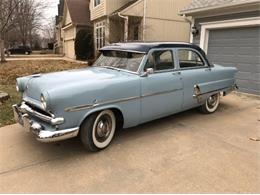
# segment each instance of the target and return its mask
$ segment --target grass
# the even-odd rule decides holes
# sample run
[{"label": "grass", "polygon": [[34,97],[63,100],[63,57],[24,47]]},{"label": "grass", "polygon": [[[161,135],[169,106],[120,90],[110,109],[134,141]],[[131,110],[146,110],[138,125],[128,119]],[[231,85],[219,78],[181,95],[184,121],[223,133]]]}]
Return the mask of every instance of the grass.
[{"label": "grass", "polygon": [[82,68],[86,67],[86,64],[71,62],[55,60],[35,60],[31,61],[11,61],[1,64],[0,65],[0,91],[4,91],[10,95],[10,99],[1,104],[0,105],[0,127],[1,127],[15,123],[12,110],[12,105],[21,101],[21,94],[16,91],[15,86],[16,82],[16,78],[29,75],[36,73],[44,73],[53,72],[72,69]]}]

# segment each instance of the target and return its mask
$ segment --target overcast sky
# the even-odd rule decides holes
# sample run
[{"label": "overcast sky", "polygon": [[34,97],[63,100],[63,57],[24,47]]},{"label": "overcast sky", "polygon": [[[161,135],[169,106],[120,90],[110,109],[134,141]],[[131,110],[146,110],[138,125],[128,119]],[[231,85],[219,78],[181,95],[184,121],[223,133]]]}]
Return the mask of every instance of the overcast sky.
[{"label": "overcast sky", "polygon": [[[54,17],[58,14],[57,6],[59,2],[59,0],[43,0],[47,3],[48,7],[48,8],[44,10],[44,18],[46,19],[44,19],[47,23]],[[41,0],[35,0],[38,1],[43,1]],[[45,23],[44,20],[43,23]]]}]

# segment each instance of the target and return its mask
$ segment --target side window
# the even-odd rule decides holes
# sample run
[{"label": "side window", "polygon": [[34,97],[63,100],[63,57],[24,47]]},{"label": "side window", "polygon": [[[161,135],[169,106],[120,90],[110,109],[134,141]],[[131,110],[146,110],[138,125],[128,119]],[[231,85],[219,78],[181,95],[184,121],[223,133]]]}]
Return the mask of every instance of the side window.
[{"label": "side window", "polygon": [[177,51],[179,52],[178,53],[180,68],[187,68],[198,67],[205,66],[205,65],[203,61],[199,55],[195,52],[191,50],[185,49],[181,49]]},{"label": "side window", "polygon": [[174,69],[174,64],[172,51],[170,50],[163,50],[159,51],[155,51],[151,54],[149,55],[148,60],[146,64],[145,69],[146,71],[148,68],[152,68],[156,71],[165,70]]}]

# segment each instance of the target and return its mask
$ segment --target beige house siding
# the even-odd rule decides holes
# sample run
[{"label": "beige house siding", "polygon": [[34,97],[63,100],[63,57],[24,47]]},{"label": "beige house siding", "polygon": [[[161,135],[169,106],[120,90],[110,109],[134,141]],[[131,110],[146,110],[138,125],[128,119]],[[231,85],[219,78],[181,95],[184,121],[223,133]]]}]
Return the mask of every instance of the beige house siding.
[{"label": "beige house siding", "polygon": [[107,16],[113,13],[113,12],[132,0],[101,0],[101,2],[98,6],[94,7],[94,0],[90,0],[90,4],[91,18],[92,21],[104,16]]},{"label": "beige house siding", "polygon": [[91,21],[95,20],[105,15],[106,15],[106,0],[101,0],[101,2],[98,6],[94,7],[94,1],[92,0],[90,2],[90,17]]},{"label": "beige house siding", "polygon": [[106,13],[104,14],[109,15],[113,13],[113,12],[123,6],[127,3],[131,1],[132,0],[107,0],[105,4],[105,7]]},{"label": "beige house siding", "polygon": [[[128,41],[142,40],[145,41],[182,41],[189,42],[190,38],[190,23],[178,14],[182,8],[186,6],[193,0],[139,0],[129,6],[119,13],[124,16],[128,16]],[[124,19],[116,15],[110,15],[115,11],[132,0],[101,0],[101,4],[94,8],[94,2],[95,1],[91,0],[90,6],[91,14],[91,18],[94,22],[94,34],[96,50],[97,50],[97,34],[95,28],[100,21],[104,20],[106,24],[106,32],[105,30],[106,38],[106,44],[109,43],[120,42],[124,41]],[[146,12],[144,15],[144,10]]]},{"label": "beige house siding", "polygon": [[149,18],[149,17],[154,18],[164,19],[171,20],[185,21],[182,16],[179,16],[178,14],[183,7],[187,6],[190,2],[191,4],[191,0],[146,0],[146,9],[147,9],[146,13],[146,17]]},{"label": "beige house siding", "polygon": [[64,45],[63,52],[65,56],[69,58],[74,59],[76,58],[75,54],[74,45],[75,34],[76,29],[72,24],[72,22],[69,11],[68,10],[66,4],[65,5],[65,10],[64,8],[65,13],[64,24],[63,22],[64,29],[63,27]]},{"label": "beige house siding", "polygon": [[[142,37],[144,41],[183,41],[188,42],[190,38],[190,24],[182,17],[178,15],[179,11],[189,4],[192,0],[146,0],[146,3],[145,7],[146,11],[145,18],[145,25],[143,25],[144,20],[140,25],[139,37]],[[143,17],[144,13],[144,6],[145,0],[140,0],[127,8],[121,12],[123,15],[130,16],[134,16]],[[128,33],[131,34],[131,26]],[[144,36],[142,35],[144,31]]]},{"label": "beige house siding", "polygon": [[72,22],[69,12],[67,8],[67,6],[65,6],[65,11],[66,9],[65,15],[65,19],[64,24],[67,25],[71,23]]},{"label": "beige house siding", "polygon": [[70,26],[72,27],[66,28],[64,30],[64,39],[66,40],[75,38],[75,30],[74,26]]},{"label": "beige house siding", "polygon": [[189,40],[189,34],[190,26],[188,23],[178,22],[174,22],[170,20],[163,20],[147,18],[146,21],[145,41],[181,41],[188,42]]},{"label": "beige house siding", "polygon": [[189,42],[190,36],[190,25],[183,17],[178,15],[179,11],[189,4],[192,0],[163,0],[163,4],[161,0],[147,0],[146,10],[146,14],[145,37],[145,41],[182,41]]},{"label": "beige house siding", "polygon": [[[121,15],[134,16],[143,17],[144,9],[144,1],[142,0],[140,1],[139,1],[130,6],[121,12],[123,14]],[[153,1],[153,0],[149,0],[151,1]],[[150,1],[148,0],[146,0],[148,1]]]}]

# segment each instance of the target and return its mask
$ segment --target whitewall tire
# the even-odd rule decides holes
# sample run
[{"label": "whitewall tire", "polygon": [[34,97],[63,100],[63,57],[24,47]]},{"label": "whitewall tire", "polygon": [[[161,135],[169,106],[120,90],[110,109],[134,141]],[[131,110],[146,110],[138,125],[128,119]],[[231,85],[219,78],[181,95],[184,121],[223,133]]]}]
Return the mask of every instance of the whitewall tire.
[{"label": "whitewall tire", "polygon": [[80,134],[83,145],[89,150],[94,152],[100,150],[104,149],[109,146],[114,136],[116,128],[116,118],[114,113],[110,110],[105,110],[98,113],[93,114],[85,120],[81,126]]},{"label": "whitewall tire", "polygon": [[209,97],[208,98],[205,103],[206,104],[204,104],[200,107],[200,111],[203,113],[208,114],[214,113],[218,108],[220,103],[220,93],[218,93],[213,95],[212,95]]}]

